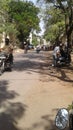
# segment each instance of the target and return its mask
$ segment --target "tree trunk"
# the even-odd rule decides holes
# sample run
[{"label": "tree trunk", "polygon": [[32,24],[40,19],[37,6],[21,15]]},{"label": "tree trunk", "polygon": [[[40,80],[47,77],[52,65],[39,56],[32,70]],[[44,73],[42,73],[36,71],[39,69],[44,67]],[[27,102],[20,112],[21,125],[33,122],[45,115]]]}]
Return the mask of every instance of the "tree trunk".
[{"label": "tree trunk", "polygon": [[65,21],[66,31],[67,43],[68,48],[71,48],[72,46],[72,35],[71,37],[72,33],[72,27],[70,23],[71,22],[68,15],[65,15]]}]

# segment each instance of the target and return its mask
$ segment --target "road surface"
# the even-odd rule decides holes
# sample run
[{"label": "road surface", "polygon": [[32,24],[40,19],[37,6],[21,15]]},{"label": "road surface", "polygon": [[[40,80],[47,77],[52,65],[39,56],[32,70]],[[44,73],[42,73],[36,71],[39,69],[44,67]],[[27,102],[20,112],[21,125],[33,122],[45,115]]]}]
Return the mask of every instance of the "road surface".
[{"label": "road surface", "polygon": [[41,52],[38,54],[33,51],[26,53],[25,55],[24,52],[14,54],[14,66],[12,72],[4,72],[2,76],[0,76],[0,130],[57,130],[57,128],[55,126],[55,117],[59,108],[66,107],[66,109],[70,103],[71,105],[71,103],[73,99],[73,79],[72,72],[73,68],[71,66],[69,69],[65,68],[60,68],[56,69],[51,66],[51,52]]}]

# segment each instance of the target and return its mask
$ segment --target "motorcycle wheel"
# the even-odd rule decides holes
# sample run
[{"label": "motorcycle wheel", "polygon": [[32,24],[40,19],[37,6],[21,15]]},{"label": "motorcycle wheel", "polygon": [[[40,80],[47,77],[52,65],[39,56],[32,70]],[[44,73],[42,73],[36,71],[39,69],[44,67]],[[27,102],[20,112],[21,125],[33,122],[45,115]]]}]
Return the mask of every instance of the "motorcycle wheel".
[{"label": "motorcycle wheel", "polygon": [[5,70],[10,71],[12,71],[12,64],[10,63],[6,63],[5,66]]}]

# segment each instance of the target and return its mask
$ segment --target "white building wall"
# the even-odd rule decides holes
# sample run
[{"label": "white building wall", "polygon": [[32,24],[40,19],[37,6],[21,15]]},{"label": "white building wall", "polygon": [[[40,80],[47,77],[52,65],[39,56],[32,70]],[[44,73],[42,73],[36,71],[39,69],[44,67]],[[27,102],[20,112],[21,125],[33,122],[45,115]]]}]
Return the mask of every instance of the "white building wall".
[{"label": "white building wall", "polygon": [[32,33],[30,31],[29,39],[31,45],[32,43]]},{"label": "white building wall", "polygon": [[5,33],[4,31],[2,37],[1,47],[2,49],[5,45]]}]

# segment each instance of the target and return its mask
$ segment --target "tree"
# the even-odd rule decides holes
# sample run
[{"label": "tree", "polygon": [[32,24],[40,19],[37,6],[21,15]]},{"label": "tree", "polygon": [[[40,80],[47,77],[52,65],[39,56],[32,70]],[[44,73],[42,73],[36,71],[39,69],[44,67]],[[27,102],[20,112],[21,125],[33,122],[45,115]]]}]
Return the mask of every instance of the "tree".
[{"label": "tree", "polygon": [[58,9],[60,9],[62,13],[65,17],[65,29],[67,38],[67,42],[68,48],[70,48],[72,43],[72,38],[71,38],[73,30],[73,0],[46,0],[46,2],[52,4],[52,6],[53,6]]},{"label": "tree", "polygon": [[[11,0],[3,0],[5,1],[1,0],[0,1],[0,33],[2,34],[4,31],[5,33],[4,32],[5,36],[5,40],[7,36],[7,34],[10,38],[10,42],[13,41],[12,44],[14,44],[16,37],[17,31],[15,27],[14,23],[12,23],[8,20],[9,16],[8,14],[9,8],[9,6],[8,5]],[[11,38],[12,37],[14,38]]]},{"label": "tree", "polygon": [[64,28],[65,24],[64,19],[64,15],[62,15],[60,10],[58,9],[56,9],[52,7],[51,6],[48,10],[47,8],[45,15],[46,14],[44,21],[45,19],[45,25],[46,23],[45,29],[44,38],[52,43],[53,43],[58,40],[59,40],[60,36],[65,32],[65,26]]},{"label": "tree", "polygon": [[32,37],[32,44],[35,46],[39,45],[38,44],[38,40],[37,35],[33,34]]},{"label": "tree", "polygon": [[11,2],[9,4],[9,10],[8,12],[9,16],[9,20],[10,22],[15,24],[16,29],[18,30],[18,34],[17,36],[20,42],[22,42],[26,39],[27,39],[29,35],[33,28],[34,29],[39,30],[39,21],[40,21],[38,17],[39,8],[38,10],[37,6],[36,8],[32,2],[23,1],[19,0],[11,0]]}]

